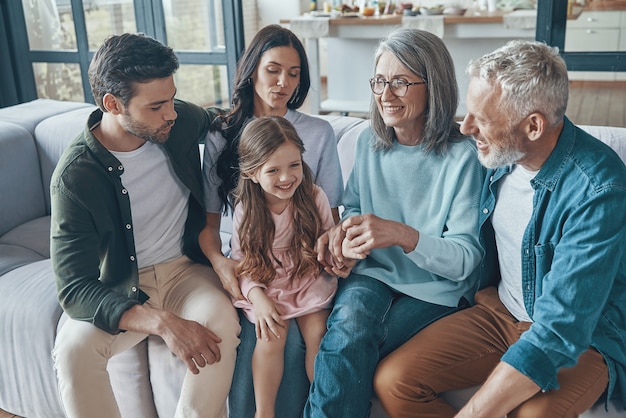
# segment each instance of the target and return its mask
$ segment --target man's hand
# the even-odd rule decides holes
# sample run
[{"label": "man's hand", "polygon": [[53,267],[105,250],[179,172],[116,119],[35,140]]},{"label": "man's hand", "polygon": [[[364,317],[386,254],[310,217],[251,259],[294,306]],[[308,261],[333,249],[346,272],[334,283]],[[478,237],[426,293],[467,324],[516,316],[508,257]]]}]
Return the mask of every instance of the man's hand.
[{"label": "man's hand", "polygon": [[218,344],[221,342],[221,339],[211,331],[197,322],[183,319],[173,314],[169,314],[164,321],[161,336],[172,353],[185,362],[189,370],[194,374],[198,374],[200,368],[220,361],[221,356]]},{"label": "man's hand", "polygon": [[172,313],[145,305],[135,305],[123,314],[118,325],[121,330],[131,331],[160,336],[164,340],[170,351],[186,363],[189,370],[195,374],[200,373],[198,368],[220,361],[221,356],[218,344],[222,341],[217,335],[199,323],[181,318]]},{"label": "man's hand", "polygon": [[505,362],[500,362],[482,386],[454,418],[483,418],[500,417],[504,416],[525,401],[529,399],[540,391],[540,387],[529,378]]},{"label": "man's hand", "polygon": [[287,325],[280,315],[274,303],[265,293],[261,287],[255,287],[249,291],[248,297],[253,306],[256,318],[256,322],[255,326],[257,339],[268,341],[273,337],[280,339],[285,333]]}]

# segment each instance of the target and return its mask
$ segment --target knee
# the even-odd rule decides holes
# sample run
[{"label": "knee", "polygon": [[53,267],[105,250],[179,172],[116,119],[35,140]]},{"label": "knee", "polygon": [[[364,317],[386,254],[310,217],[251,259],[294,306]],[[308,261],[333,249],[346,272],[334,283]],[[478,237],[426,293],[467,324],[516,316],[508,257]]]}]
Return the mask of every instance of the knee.
[{"label": "knee", "polygon": [[212,322],[208,327],[218,335],[222,339],[221,347],[229,349],[236,355],[237,348],[240,343],[239,337],[241,332],[241,328],[238,316],[233,307],[231,306],[233,312],[216,321]]},{"label": "knee", "polygon": [[398,387],[402,385],[405,367],[401,364],[385,359],[378,366],[374,375],[373,384],[376,395],[384,405],[386,399],[392,396],[393,394],[398,392]]},{"label": "knee", "polygon": [[217,335],[222,341],[221,345],[235,348],[240,344],[239,336],[241,332],[241,328],[238,315],[230,300],[226,297],[219,299],[217,303],[213,303],[215,299],[209,303],[204,302],[200,302],[188,308],[187,313],[182,315],[188,319],[194,320],[203,325]]},{"label": "knee", "polygon": [[327,322],[329,329],[340,324],[346,328],[346,332],[356,333],[359,334],[366,330],[372,330],[379,329],[378,324],[380,324],[390,308],[393,298],[387,294],[386,285],[379,283],[376,279],[361,279],[358,283],[344,286],[336,296],[333,308]]},{"label": "knee", "polygon": [[281,339],[273,338],[269,341],[265,340],[258,340],[255,347],[254,352],[254,356],[260,356],[261,359],[268,358],[279,355],[281,358],[284,357],[284,352],[285,340],[282,336]]},{"label": "knee", "polygon": [[95,363],[100,359],[106,362],[107,354],[106,345],[100,344],[102,339],[97,335],[103,332],[98,330],[91,324],[73,320],[68,320],[62,327],[56,338],[52,354],[53,359],[56,369],[62,371],[79,370],[86,364]]}]

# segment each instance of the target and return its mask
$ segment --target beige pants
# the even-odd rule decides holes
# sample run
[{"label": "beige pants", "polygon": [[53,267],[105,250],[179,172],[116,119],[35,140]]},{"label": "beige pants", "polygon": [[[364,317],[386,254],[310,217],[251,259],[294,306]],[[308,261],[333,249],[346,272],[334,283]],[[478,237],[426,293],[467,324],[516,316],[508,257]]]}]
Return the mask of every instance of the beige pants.
[{"label": "beige pants", "polygon": [[[150,296],[147,305],[172,312],[186,319],[194,320],[206,326],[223,340],[220,344],[221,361],[201,368],[199,374],[186,373],[175,417],[185,418],[206,417],[226,417],[226,399],[230,388],[236,357],[240,328],[237,314],[214,271],[210,267],[192,262],[185,256],[172,261],[140,269],[140,288]],[[63,326],[57,337],[53,354],[57,371],[60,392],[66,415],[70,418],[112,418],[120,416],[107,371],[108,360],[113,356],[131,348],[148,336],[134,332],[124,332],[114,335],[108,333],[87,322],[69,319]]]}]

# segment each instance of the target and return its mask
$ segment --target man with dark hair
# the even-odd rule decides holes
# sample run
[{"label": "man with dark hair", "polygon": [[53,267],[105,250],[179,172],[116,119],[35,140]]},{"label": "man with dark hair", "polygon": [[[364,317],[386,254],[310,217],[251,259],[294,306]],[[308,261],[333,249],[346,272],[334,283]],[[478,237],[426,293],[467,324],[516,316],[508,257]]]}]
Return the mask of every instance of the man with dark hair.
[{"label": "man with dark hair", "polygon": [[238,317],[216,274],[201,258],[197,237],[204,224],[203,190],[198,142],[210,129],[210,115],[202,108],[174,99],[176,92],[173,75],[178,68],[178,60],[171,49],[144,35],[126,34],[108,38],[94,56],[89,71],[91,87],[99,108],[90,115],[85,130],[66,148],[51,180],[52,213],[51,256],[57,279],[58,299],[69,318],[57,336],[54,353],[62,401],[68,417],[120,417],[119,411],[106,370],[108,359],[134,346],[151,334],[160,336],[175,355],[185,362],[188,367],[175,417],[222,417],[235,363],[239,329]]}]

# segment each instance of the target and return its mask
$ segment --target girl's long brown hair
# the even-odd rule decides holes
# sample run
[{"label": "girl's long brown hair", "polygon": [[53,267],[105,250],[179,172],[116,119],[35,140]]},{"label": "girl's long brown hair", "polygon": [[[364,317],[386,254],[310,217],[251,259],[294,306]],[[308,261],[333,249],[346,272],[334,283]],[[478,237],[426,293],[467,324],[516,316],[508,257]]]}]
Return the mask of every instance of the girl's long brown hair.
[{"label": "girl's long brown hair", "polygon": [[[276,276],[276,265],[280,266],[280,262],[274,255],[272,246],[275,235],[275,228],[270,211],[267,206],[264,192],[260,185],[252,181],[251,177],[271,156],[280,146],[287,142],[291,142],[297,146],[302,156],[305,147],[292,124],[284,118],[271,116],[258,118],[250,122],[243,130],[238,147],[239,155],[240,175],[235,192],[235,204],[242,204],[243,214],[238,230],[241,251],[243,256],[236,269],[237,275],[245,275],[256,281],[265,284],[270,283]],[[321,265],[318,263],[314,249],[316,239],[323,231],[322,221],[315,202],[315,188],[310,168],[302,160],[303,176],[302,182],[296,190],[292,198],[293,227],[294,233],[289,247],[294,261],[294,269],[288,273],[291,278],[321,273]]]}]

